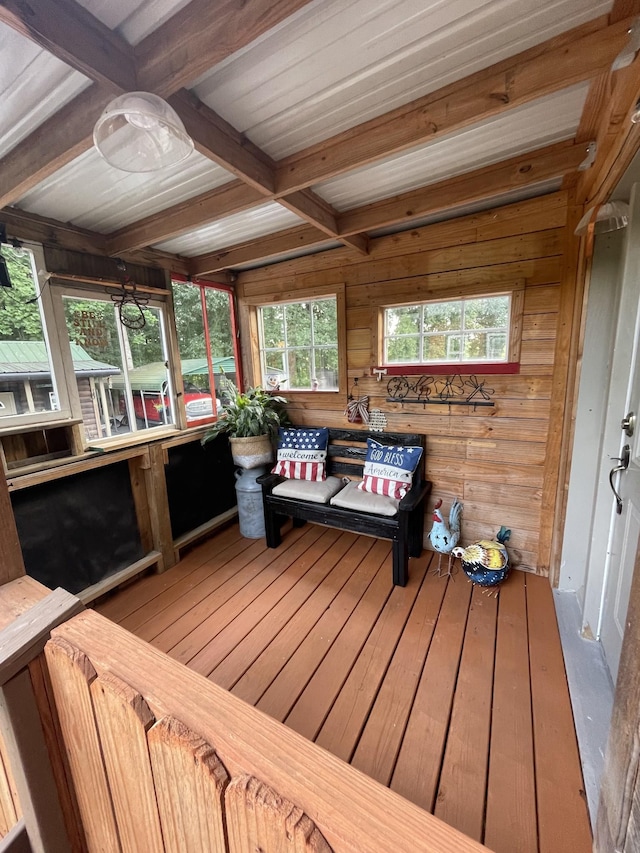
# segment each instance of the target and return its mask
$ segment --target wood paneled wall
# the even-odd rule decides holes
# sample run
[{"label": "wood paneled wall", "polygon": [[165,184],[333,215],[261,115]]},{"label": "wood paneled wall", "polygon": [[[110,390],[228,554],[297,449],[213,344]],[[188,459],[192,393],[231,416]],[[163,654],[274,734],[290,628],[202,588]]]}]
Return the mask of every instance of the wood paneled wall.
[{"label": "wood paneled wall", "polygon": [[[369,258],[341,249],[241,273],[238,284],[242,341],[250,340],[247,309],[242,298],[272,300],[291,298],[296,291],[344,281],[346,290],[347,363],[350,386],[359,377],[358,392],[370,396],[370,407],[380,408],[387,416],[389,431],[424,432],[427,436],[427,475],[433,482],[432,502],[442,497],[446,513],[454,496],[464,501],[462,537],[464,543],[494,535],[502,524],[512,529],[510,552],[515,566],[544,575],[549,574],[557,512],[561,511],[559,476],[563,437],[567,434],[565,413],[582,298],[581,288],[576,286],[577,240],[573,235],[573,212],[567,192],[559,192],[525,202],[372,240]],[[386,402],[386,378],[379,382],[370,373],[375,363],[372,307],[376,300],[428,299],[463,294],[466,286],[482,284],[490,291],[524,279],[525,291],[520,371],[517,375],[477,376],[495,391],[493,408],[430,406]],[[346,424],[344,394],[289,394],[291,418],[295,423],[338,426]],[[250,364],[245,351],[247,374],[251,379]]]}]

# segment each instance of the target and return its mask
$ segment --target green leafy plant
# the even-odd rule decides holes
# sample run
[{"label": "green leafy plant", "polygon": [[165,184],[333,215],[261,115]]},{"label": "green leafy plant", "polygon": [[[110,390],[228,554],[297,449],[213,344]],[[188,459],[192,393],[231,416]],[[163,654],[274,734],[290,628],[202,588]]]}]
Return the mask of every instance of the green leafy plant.
[{"label": "green leafy plant", "polygon": [[221,384],[222,396],[222,409],[220,417],[202,438],[202,445],[225,432],[232,438],[243,438],[267,434],[272,438],[276,437],[279,427],[288,424],[289,420],[284,406],[287,402],[285,398],[268,393],[259,386],[250,388],[243,393],[227,378],[223,377]]}]

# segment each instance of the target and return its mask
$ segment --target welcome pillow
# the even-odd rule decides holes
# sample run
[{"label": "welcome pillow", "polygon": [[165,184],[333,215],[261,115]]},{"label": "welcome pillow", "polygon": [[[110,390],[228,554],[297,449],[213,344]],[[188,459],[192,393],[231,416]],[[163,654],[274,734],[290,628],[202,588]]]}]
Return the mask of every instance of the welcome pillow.
[{"label": "welcome pillow", "polygon": [[367,442],[367,453],[364,465],[362,482],[358,484],[358,488],[366,492],[379,495],[383,495],[400,500],[406,495],[411,486],[413,475],[417,468],[422,454],[422,447],[406,446],[394,446],[384,445],[368,437]]},{"label": "welcome pillow", "polygon": [[279,433],[279,440],[277,452],[277,462],[271,472],[289,479],[320,481],[326,480],[325,465],[329,432],[328,428],[321,428],[317,429],[307,428],[296,429],[290,428],[280,428]]}]

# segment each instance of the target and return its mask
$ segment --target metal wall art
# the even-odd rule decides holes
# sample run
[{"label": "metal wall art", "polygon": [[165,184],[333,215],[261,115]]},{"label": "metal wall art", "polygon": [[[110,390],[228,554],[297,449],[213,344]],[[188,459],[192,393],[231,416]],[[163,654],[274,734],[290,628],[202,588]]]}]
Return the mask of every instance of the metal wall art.
[{"label": "metal wall art", "polygon": [[431,376],[421,376],[413,381],[407,376],[392,376],[387,383],[387,402],[416,403],[427,405],[464,405],[492,407],[496,404],[491,399],[494,393],[494,389],[486,387],[486,380],[480,381],[474,374],[464,379],[458,373],[447,377]]}]

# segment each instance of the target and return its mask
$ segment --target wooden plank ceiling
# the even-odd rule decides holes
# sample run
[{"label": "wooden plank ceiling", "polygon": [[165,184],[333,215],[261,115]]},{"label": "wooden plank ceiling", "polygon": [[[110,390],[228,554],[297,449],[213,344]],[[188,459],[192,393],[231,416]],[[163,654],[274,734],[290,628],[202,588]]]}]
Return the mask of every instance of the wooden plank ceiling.
[{"label": "wooden plank ceiling", "polygon": [[[640,11],[640,0],[562,0],[556,3],[522,0],[414,4],[407,0],[384,3],[359,24],[348,18],[361,6],[332,0],[256,0],[226,3],[125,0],[103,5],[96,0],[0,0],[0,68],[5,79],[0,101],[0,217],[10,236],[54,241],[63,246],[161,264],[195,276],[218,278],[223,271],[340,245],[366,256],[369,237],[384,229],[403,229],[426,219],[451,217],[463,206],[489,207],[511,193],[523,197],[575,185],[578,203],[597,203],[605,199],[617,159],[631,160],[639,135],[627,119],[640,94],[639,62],[631,50],[627,67],[611,72],[613,61],[629,44],[629,31]],[[136,90],[156,92],[173,105],[196,143],[191,160],[167,172],[135,177],[106,165],[93,150],[92,129],[98,116],[113,96]],[[580,171],[590,141],[598,142],[595,165]],[[29,113],[19,113],[20,93],[35,103]],[[315,62],[306,53],[315,38],[321,39]],[[16,71],[18,56],[34,57]],[[298,77],[302,95],[291,105]]]}]

